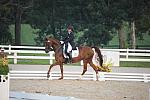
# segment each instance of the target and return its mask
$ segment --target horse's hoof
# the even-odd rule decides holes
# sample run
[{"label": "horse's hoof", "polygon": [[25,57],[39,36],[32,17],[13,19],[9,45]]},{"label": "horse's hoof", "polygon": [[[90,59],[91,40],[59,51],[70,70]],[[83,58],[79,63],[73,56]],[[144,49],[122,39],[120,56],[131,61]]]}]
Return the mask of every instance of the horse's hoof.
[{"label": "horse's hoof", "polygon": [[83,74],[82,76],[81,74],[77,80],[81,80],[83,78]]},{"label": "horse's hoof", "polygon": [[62,77],[57,80],[62,80],[64,78]]},{"label": "horse's hoof", "polygon": [[47,78],[51,77],[49,76],[51,75],[47,74]]},{"label": "horse's hoof", "polygon": [[80,80],[82,79],[75,79],[79,81]]}]

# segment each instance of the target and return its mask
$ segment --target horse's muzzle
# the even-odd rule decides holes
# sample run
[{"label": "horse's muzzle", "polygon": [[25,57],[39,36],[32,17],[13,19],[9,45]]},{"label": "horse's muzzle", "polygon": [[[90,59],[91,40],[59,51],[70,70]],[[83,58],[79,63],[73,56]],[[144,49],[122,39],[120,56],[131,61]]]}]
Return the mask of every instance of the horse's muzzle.
[{"label": "horse's muzzle", "polygon": [[50,50],[45,50],[46,53],[50,52],[48,51]]}]

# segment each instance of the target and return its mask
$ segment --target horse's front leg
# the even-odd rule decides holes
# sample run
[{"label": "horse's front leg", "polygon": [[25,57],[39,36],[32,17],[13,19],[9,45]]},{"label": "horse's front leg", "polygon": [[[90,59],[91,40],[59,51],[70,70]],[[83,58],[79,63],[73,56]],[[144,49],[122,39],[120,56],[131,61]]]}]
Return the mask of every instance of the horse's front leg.
[{"label": "horse's front leg", "polygon": [[59,64],[58,63],[58,62],[53,63],[55,64],[50,65],[49,69],[47,73],[47,78],[51,77],[50,76],[50,72],[52,67]]},{"label": "horse's front leg", "polygon": [[61,63],[60,66],[61,74],[61,78],[60,76],[59,80],[63,79],[63,63]]}]

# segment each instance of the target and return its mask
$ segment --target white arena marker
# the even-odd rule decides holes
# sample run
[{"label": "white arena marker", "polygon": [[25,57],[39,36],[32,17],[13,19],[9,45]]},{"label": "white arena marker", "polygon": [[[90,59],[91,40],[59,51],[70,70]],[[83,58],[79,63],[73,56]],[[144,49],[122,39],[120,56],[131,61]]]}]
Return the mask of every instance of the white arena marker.
[{"label": "white arena marker", "polygon": [[32,93],[20,92],[10,91],[10,99],[8,100],[80,100],[80,99],[72,97],[68,97],[58,96],[50,96],[47,94]]},{"label": "white arena marker", "polygon": [[150,87],[149,89],[149,100],[150,100]]}]

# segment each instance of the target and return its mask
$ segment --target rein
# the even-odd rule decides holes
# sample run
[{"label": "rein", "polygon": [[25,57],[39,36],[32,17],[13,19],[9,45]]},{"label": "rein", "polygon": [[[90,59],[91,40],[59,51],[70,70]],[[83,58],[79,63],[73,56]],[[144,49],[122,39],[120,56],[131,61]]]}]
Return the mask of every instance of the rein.
[{"label": "rein", "polygon": [[[57,47],[55,51],[58,51],[58,53],[60,49],[63,48],[63,45],[60,45],[58,48]],[[53,46],[49,47],[49,50],[53,50],[54,52],[54,48],[52,47]],[[50,43],[52,41],[49,40],[46,42]],[[54,45],[53,43],[52,45]],[[51,48],[52,48],[53,49],[51,49]]]}]

